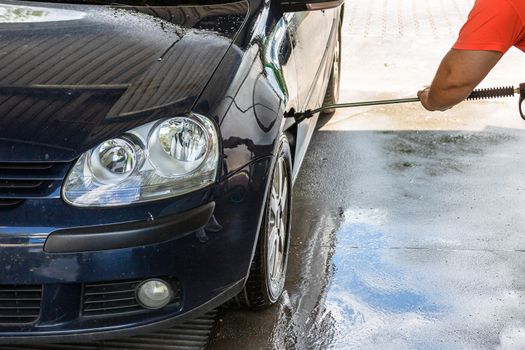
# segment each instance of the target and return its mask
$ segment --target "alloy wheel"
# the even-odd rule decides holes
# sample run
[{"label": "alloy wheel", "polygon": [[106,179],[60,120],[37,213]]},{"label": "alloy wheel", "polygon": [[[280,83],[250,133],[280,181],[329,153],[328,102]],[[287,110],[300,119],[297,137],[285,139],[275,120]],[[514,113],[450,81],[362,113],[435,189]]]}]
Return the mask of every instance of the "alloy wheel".
[{"label": "alloy wheel", "polygon": [[276,165],[274,173],[269,201],[268,215],[268,242],[267,257],[268,283],[271,295],[276,299],[279,297],[284,287],[286,271],[286,259],[288,239],[289,205],[289,189],[287,169],[285,159],[279,158]]}]

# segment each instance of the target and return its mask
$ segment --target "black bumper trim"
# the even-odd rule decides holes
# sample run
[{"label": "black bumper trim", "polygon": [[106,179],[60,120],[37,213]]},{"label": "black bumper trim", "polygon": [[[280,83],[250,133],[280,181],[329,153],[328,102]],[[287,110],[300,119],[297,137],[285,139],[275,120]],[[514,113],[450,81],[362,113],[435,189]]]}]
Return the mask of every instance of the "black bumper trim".
[{"label": "black bumper trim", "polygon": [[135,336],[179,325],[192,320],[220,306],[241,292],[245,284],[245,278],[233,284],[211,300],[197,307],[182,314],[160,321],[154,323],[126,328],[108,329],[97,331],[77,331],[40,333],[28,331],[26,335],[14,334],[0,334],[0,350],[6,345],[15,344],[22,344],[26,345],[48,343],[85,342],[122,337],[129,336]]},{"label": "black bumper trim", "polygon": [[107,250],[135,247],[167,241],[183,234],[195,231],[203,227],[209,222],[215,207],[215,201],[180,214],[164,217],[158,219],[120,224],[75,228],[55,231],[50,234],[44,245],[44,251],[48,253],[66,253]]}]

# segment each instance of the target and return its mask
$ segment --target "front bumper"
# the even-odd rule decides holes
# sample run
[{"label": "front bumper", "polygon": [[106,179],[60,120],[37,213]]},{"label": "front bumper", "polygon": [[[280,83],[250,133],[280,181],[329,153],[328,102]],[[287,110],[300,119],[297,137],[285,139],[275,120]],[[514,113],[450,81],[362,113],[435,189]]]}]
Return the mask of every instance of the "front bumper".
[{"label": "front bumper", "polygon": [[[85,228],[51,228],[46,236],[26,234],[19,226],[0,226],[0,285],[42,285],[42,297],[40,315],[37,321],[30,324],[0,324],[0,343],[53,342],[105,338],[145,331],[183,321],[216,307],[235,295],[242,289],[253,255],[265,196],[268,171],[271,157],[250,164],[213,188],[178,199],[182,204],[165,203],[163,207],[143,208],[156,219],[144,227],[144,221],[135,220],[109,223]],[[88,284],[148,279],[154,277],[168,277],[176,279],[181,287],[181,302],[157,311],[145,310],[124,314],[88,317],[83,313],[84,286]],[[188,222],[170,219],[179,217],[192,211],[195,225],[188,232]],[[97,222],[104,211],[90,211],[89,215]],[[184,203],[193,205],[200,202],[197,207],[189,211],[184,207]],[[105,242],[112,248],[101,250],[102,246],[95,242]],[[132,208],[125,213],[141,211]],[[140,228],[134,230],[133,221]],[[16,215],[12,214],[11,219],[16,220]],[[35,231],[34,226],[26,231]],[[41,232],[46,229],[41,227],[37,230]],[[145,237],[141,238],[140,229]],[[23,210],[23,206],[14,211]]]}]

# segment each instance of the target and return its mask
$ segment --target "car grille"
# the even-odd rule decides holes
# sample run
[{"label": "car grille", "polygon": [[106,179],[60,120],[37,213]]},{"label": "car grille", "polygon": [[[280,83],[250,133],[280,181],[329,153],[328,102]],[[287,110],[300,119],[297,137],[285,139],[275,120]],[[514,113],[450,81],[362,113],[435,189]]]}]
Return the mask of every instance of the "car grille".
[{"label": "car grille", "polygon": [[[94,316],[119,315],[146,311],[150,310],[143,307],[139,304],[135,296],[136,287],[144,281],[125,281],[127,282],[84,284],[83,313],[84,316]],[[169,306],[180,306],[181,300],[181,288],[177,281],[170,279],[171,284],[174,290],[174,297]]]},{"label": "car grille", "polygon": [[60,188],[62,182],[69,168],[69,163],[18,163],[0,162],[0,209],[13,207],[20,204],[27,199],[43,198],[48,197]]},{"label": "car grille", "polygon": [[32,323],[38,320],[40,313],[42,290],[42,286],[12,286],[0,285],[0,324],[25,324]]}]

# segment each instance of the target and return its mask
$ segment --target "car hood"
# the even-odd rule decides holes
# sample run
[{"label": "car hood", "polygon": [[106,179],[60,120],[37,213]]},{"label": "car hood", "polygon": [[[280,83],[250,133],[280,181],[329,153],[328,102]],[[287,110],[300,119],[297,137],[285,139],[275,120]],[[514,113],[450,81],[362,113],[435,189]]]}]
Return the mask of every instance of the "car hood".
[{"label": "car hood", "polygon": [[53,4],[49,3],[0,1],[0,161],[28,162],[55,161],[70,161],[103,140],[150,121],[189,112],[210,79],[244,22],[248,11],[247,2],[205,6],[162,6],[144,7]]}]

